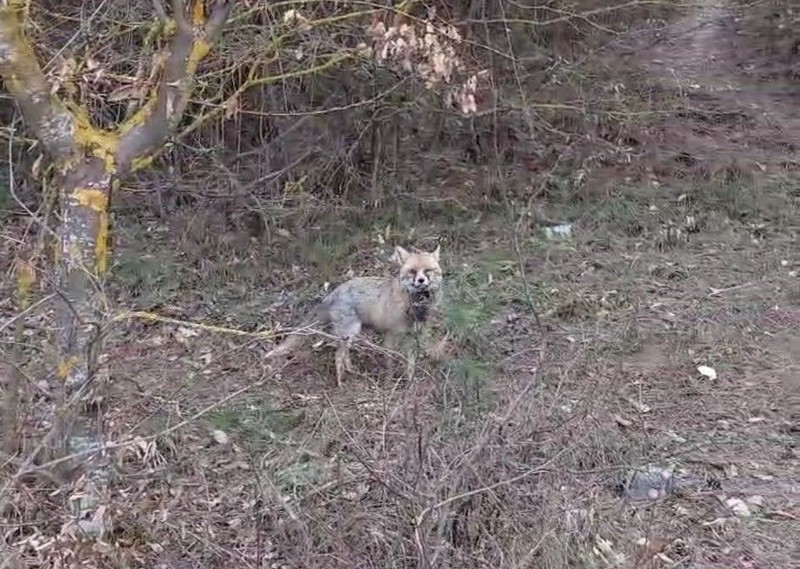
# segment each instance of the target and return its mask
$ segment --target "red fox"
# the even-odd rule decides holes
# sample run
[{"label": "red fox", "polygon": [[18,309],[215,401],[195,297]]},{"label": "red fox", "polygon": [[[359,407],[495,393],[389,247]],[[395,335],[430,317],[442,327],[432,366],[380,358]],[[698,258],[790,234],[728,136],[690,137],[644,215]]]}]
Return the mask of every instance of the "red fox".
[{"label": "red fox", "polygon": [[[439,262],[440,254],[439,246],[432,252],[410,252],[397,245],[392,259],[400,265],[398,274],[390,278],[374,277],[355,277],[339,285],[317,306],[312,316],[323,327],[330,328],[337,341],[335,364],[337,385],[341,386],[345,371],[351,372],[350,346],[353,340],[366,326],[383,333],[385,348],[396,349],[401,335],[427,323],[432,311],[438,304],[441,297],[443,276]],[[293,334],[267,354],[268,359],[287,355],[302,346],[307,335]],[[409,359],[409,370],[413,370],[415,356],[411,355]]]}]

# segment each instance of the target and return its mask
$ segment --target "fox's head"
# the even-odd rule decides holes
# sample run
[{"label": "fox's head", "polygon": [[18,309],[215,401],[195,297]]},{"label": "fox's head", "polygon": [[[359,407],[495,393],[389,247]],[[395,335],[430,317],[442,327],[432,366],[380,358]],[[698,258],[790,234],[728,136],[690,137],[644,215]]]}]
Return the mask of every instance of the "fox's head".
[{"label": "fox's head", "polygon": [[395,246],[394,260],[401,266],[399,276],[401,285],[409,294],[434,293],[440,289],[442,284],[442,271],[439,263],[440,251],[439,245],[433,252],[410,252],[400,246]]}]

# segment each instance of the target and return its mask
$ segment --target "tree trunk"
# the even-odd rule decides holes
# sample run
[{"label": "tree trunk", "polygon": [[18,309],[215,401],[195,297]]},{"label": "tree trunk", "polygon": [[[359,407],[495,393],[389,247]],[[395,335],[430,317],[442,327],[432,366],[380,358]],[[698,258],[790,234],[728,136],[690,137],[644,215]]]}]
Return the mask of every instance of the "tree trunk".
[{"label": "tree trunk", "polygon": [[102,453],[91,452],[103,444],[102,418],[95,389],[104,379],[97,369],[98,355],[102,345],[103,313],[102,281],[107,267],[108,251],[108,210],[113,176],[107,172],[103,161],[97,158],[88,158],[73,166],[57,178],[61,213],[57,267],[57,284],[61,299],[58,310],[58,326],[56,334],[59,361],[56,374],[59,381],[59,404],[57,425],[60,456],[77,455],[73,464],[66,463],[61,471],[79,473],[86,478],[75,485],[77,495],[70,498],[71,509],[81,530],[91,535],[101,535],[108,529],[101,501],[107,498],[105,490],[110,478],[109,465]]},{"label": "tree trunk", "polygon": [[63,474],[74,473],[70,505],[79,528],[91,536],[100,537],[111,528],[107,507],[110,464],[103,452],[102,417],[95,391],[103,375],[97,367],[103,332],[103,277],[108,263],[109,205],[112,187],[128,173],[146,167],[174,132],[188,104],[197,67],[210,50],[226,22],[233,2],[218,0],[207,10],[206,0],[171,0],[171,19],[160,0],[154,0],[154,10],[172,37],[160,70],[161,80],[142,107],[121,125],[107,130],[92,125],[89,111],[64,102],[52,90],[24,33],[27,10],[24,0],[8,0],[0,6],[0,72],[28,127],[37,136],[50,160],[54,161],[61,211],[56,281],[60,298],[56,336],[59,358],[55,374],[60,383],[56,425]]}]

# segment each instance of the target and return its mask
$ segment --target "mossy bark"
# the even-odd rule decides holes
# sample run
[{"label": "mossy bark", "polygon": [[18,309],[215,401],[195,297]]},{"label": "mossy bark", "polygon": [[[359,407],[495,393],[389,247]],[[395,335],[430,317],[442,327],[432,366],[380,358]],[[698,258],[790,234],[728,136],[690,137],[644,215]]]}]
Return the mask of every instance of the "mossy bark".
[{"label": "mossy bark", "polygon": [[[62,470],[74,473],[72,508],[80,528],[93,535],[101,535],[111,528],[106,506],[111,468],[102,451],[102,417],[95,388],[101,385],[98,363],[104,329],[102,285],[109,258],[109,210],[112,188],[129,173],[149,165],[152,157],[173,133],[185,111],[199,63],[207,55],[227,19],[232,2],[215,2],[209,14],[204,0],[192,0],[189,6],[181,0],[172,0],[171,37],[160,83],[140,110],[125,123],[111,130],[94,127],[88,111],[63,101],[54,95],[25,36],[25,1],[9,0],[0,10],[0,74],[23,115],[26,126],[36,135],[55,167],[61,213],[56,264],[59,303],[56,342],[59,358],[54,375],[61,389],[57,425],[61,458],[73,456],[75,461]],[[163,8],[158,10],[160,16],[166,18]]]},{"label": "mossy bark", "polygon": [[99,352],[102,348],[103,316],[102,280],[107,267],[108,249],[108,208],[110,201],[112,178],[103,159],[92,157],[80,160],[57,177],[61,215],[56,282],[60,295],[56,340],[59,361],[56,367],[56,376],[59,386],[57,420],[59,456],[77,454],[81,456],[62,469],[83,476],[75,491],[82,497],[70,501],[77,523],[88,533],[103,533],[109,524],[103,516],[96,516],[99,507],[106,498],[110,473],[109,464],[100,450],[104,441],[102,434],[103,423],[96,395],[103,382],[97,366]]}]

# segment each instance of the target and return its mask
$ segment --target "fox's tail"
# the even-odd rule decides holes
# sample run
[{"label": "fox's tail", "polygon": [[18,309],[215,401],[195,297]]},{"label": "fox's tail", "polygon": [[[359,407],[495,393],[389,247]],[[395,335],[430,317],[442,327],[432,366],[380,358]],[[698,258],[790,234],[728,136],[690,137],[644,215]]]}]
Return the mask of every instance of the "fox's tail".
[{"label": "fox's tail", "polygon": [[266,359],[274,359],[287,356],[301,348],[311,338],[313,329],[325,323],[322,317],[321,311],[317,308],[312,313],[301,329],[292,333],[282,342],[266,354]]}]

